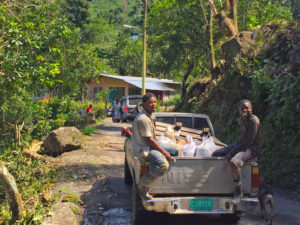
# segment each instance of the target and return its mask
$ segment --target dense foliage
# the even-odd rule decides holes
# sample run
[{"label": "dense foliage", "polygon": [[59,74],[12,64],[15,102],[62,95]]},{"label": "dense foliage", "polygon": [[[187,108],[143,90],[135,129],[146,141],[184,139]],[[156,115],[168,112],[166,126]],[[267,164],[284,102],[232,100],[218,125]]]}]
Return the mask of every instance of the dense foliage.
[{"label": "dense foliage", "polygon": [[[1,119],[0,126],[0,160],[5,162],[8,169],[16,178],[18,186],[25,201],[25,211],[23,217],[24,223],[41,223],[42,214],[37,217],[36,212],[43,213],[43,205],[38,202],[40,193],[46,191],[51,185],[52,170],[47,169],[42,163],[25,159],[22,153],[22,148],[27,146],[34,139],[42,139],[53,129],[66,125],[74,125],[84,129],[84,120],[79,113],[80,108],[84,110],[89,102],[79,102],[78,100],[84,98],[87,91],[87,82],[108,67],[103,60],[98,57],[95,50],[97,46],[82,41],[82,28],[85,22],[79,18],[75,18],[82,23],[78,24],[67,14],[61,13],[65,8],[60,1],[29,0],[25,1],[0,1],[0,115]],[[7,203],[3,199],[3,191],[0,186],[0,195],[1,209],[0,218],[5,219],[9,218]],[[94,109],[104,116],[104,103],[94,103]],[[43,169],[42,175],[36,176],[34,170]],[[49,98],[50,94],[58,97]],[[44,100],[38,101],[41,96]]]},{"label": "dense foliage", "polygon": [[61,98],[67,95],[69,99],[76,98],[84,98],[87,87],[87,81],[98,74],[101,70],[107,67],[96,55],[94,46],[80,42],[80,29],[75,27],[63,16],[58,11],[59,3],[47,4],[43,1],[11,1],[7,1],[1,4],[2,15],[0,19],[2,35],[0,41],[1,45],[0,56],[1,61],[0,68],[0,114],[2,121],[0,125],[1,133],[4,137],[6,143],[13,141],[14,132],[12,132],[16,126],[23,125],[24,134],[29,136],[33,132],[36,122],[50,119],[52,113],[48,104],[46,108],[39,104],[34,104],[35,96],[53,94]]},{"label": "dense foliage", "polygon": [[299,80],[300,76],[299,67],[295,64],[291,58],[300,39],[299,30],[299,24],[291,23],[278,32],[267,53],[263,61],[241,59],[241,65],[238,69],[233,65],[228,65],[217,85],[210,85],[203,95],[190,99],[190,103],[186,104],[186,109],[192,108],[194,112],[203,112],[209,114],[216,129],[217,136],[228,143],[235,141],[238,135],[238,120],[239,114],[238,110],[239,100],[247,98],[253,101],[254,113],[261,119],[262,134],[261,132],[262,146],[259,155],[261,174],[274,184],[278,186],[295,189],[299,191],[300,182],[298,161],[300,156],[300,138],[298,130],[300,125],[298,115],[300,98],[299,95],[300,91]]}]

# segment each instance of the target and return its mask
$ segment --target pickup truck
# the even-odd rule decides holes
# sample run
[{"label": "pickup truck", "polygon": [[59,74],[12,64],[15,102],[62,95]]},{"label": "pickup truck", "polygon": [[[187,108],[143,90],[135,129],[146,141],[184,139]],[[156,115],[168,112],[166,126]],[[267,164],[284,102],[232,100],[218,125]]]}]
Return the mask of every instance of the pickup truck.
[{"label": "pickup truck", "polygon": [[131,120],[135,118],[135,117],[139,112],[141,107],[142,99],[143,95],[133,95],[129,96],[124,96],[124,97],[120,99],[121,107],[120,112],[121,110],[120,121],[123,122],[127,120]]},{"label": "pickup truck", "polygon": [[[241,174],[243,197],[239,204],[233,204],[233,197],[235,186],[231,174],[230,168],[222,169],[223,165],[223,157],[172,157],[168,171],[161,177],[151,184],[148,192],[153,196],[153,200],[142,200],[135,188],[141,176],[147,168],[141,166],[139,160],[131,154],[130,149],[131,138],[128,134],[124,144],[125,155],[124,174],[124,183],[133,185],[132,192],[133,220],[134,224],[143,224],[142,221],[149,212],[147,211],[160,212],[166,212],[170,214],[221,214],[231,220],[237,221],[240,217],[243,211],[250,210],[254,208],[258,202],[257,194],[259,182],[258,179],[258,165],[254,160],[246,163],[242,169]],[[156,119],[156,136],[163,135],[162,127],[164,123],[175,125],[177,121],[182,123],[180,135],[184,136],[190,135],[201,140],[201,136],[208,130],[216,145],[227,146],[216,138],[214,132],[211,122],[208,116],[203,114],[181,113],[155,113]]]}]

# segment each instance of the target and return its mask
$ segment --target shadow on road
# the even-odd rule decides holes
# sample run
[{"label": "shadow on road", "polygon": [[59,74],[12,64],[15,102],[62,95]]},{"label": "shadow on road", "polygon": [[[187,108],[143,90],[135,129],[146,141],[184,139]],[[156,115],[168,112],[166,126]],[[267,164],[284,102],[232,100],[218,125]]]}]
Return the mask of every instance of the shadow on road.
[{"label": "shadow on road", "polygon": [[166,225],[170,224],[175,225],[235,225],[238,223],[236,222],[231,222],[225,219],[219,215],[172,215],[165,213],[151,213],[151,216],[145,218],[145,220],[139,225]]},{"label": "shadow on road", "polygon": [[121,127],[111,126],[103,126],[99,127],[96,127],[102,130],[100,131],[109,131],[111,132],[120,131],[120,133],[122,128]]}]

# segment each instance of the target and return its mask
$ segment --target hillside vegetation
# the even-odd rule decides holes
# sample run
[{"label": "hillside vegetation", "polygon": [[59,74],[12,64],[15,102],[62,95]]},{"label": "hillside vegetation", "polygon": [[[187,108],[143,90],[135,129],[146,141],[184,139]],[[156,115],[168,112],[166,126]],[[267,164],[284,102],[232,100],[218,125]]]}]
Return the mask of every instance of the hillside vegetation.
[{"label": "hillside vegetation", "polygon": [[[223,140],[228,143],[233,142],[238,135],[238,113],[239,101],[242,99],[249,99],[253,102],[254,112],[261,120],[262,132],[262,140],[263,144],[259,154],[261,173],[269,180],[278,186],[300,190],[300,169],[298,165],[300,158],[300,135],[299,131],[300,123],[299,119],[300,101],[300,30],[300,25],[296,23],[270,23],[257,30],[257,38],[262,38],[261,43],[265,43],[264,51],[254,59],[240,58],[233,63],[224,64],[220,66],[220,76],[216,82],[198,82],[194,83],[189,94],[190,98],[183,108],[183,111],[201,112],[210,115],[216,130],[217,135]],[[266,35],[268,29],[271,35]],[[260,36],[262,31],[264,35]]]}]

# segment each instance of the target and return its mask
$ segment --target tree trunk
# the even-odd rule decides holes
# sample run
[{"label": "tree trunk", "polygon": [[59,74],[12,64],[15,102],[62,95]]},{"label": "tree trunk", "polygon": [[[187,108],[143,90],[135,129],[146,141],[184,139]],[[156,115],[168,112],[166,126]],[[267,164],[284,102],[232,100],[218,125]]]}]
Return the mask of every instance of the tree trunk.
[{"label": "tree trunk", "polygon": [[188,86],[187,80],[191,73],[194,67],[194,62],[191,62],[188,67],[187,71],[184,75],[182,83],[182,92],[181,94],[182,98],[181,97],[182,101],[185,97],[186,99],[186,90]]},{"label": "tree trunk", "polygon": [[[212,8],[210,8],[209,15],[209,42],[211,57],[211,68],[212,72],[214,70],[216,66],[215,55],[214,49],[213,36],[213,18],[212,14],[213,14]],[[212,75],[211,77],[211,81],[213,79]]]},{"label": "tree trunk", "polygon": [[233,0],[232,10],[233,20],[234,25],[236,30],[236,33],[238,33],[238,23],[237,12],[237,8],[238,0]]},{"label": "tree trunk", "polygon": [[20,219],[23,211],[23,205],[21,196],[19,192],[14,178],[8,171],[2,162],[0,162],[0,183],[4,188],[9,205],[12,212],[13,221]]},{"label": "tree trunk", "polygon": [[209,25],[207,20],[206,15],[204,4],[203,0],[200,1],[201,10],[202,8],[203,18],[204,22],[207,27]]},{"label": "tree trunk", "polygon": [[[223,11],[221,11],[218,13],[214,4],[214,2],[213,0],[209,0],[209,5],[210,5],[214,16],[217,22],[218,26],[223,34],[227,37],[232,37],[236,35],[237,34],[237,30],[233,20],[227,16],[225,12]],[[235,0],[236,2],[238,1],[236,0]]]},{"label": "tree trunk", "polygon": [[230,0],[226,0],[227,9],[230,10],[231,6],[231,1]]},{"label": "tree trunk", "polygon": [[175,111],[180,109],[184,104],[187,98],[187,90],[186,92],[188,85],[187,80],[191,73],[194,67],[194,62],[190,62],[186,73],[184,75],[182,83],[181,100],[181,102],[175,106],[174,111],[175,109]]}]

